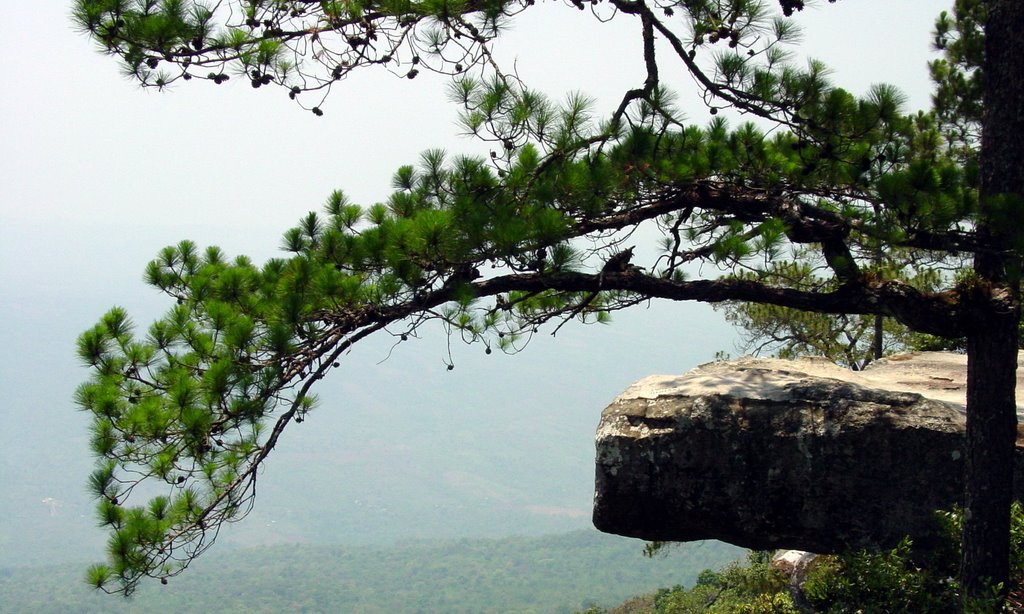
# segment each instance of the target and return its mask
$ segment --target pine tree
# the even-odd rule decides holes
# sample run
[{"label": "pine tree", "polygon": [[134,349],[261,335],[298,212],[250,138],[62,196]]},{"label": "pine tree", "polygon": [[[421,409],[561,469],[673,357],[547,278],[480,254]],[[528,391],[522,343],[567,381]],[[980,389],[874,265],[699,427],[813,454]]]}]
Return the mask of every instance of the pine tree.
[{"label": "pine tree", "polygon": [[[1019,312],[1019,228],[1022,167],[1022,6],[1012,0],[958,0],[953,14],[940,17],[935,41],[947,55],[931,67],[938,86],[934,112],[908,114],[895,87],[877,86],[860,98],[830,83],[820,63],[797,66],[789,51],[801,2],[750,0],[570,0],[578,10],[639,23],[645,69],[611,116],[597,121],[583,95],[558,105],[497,66],[489,47],[516,14],[534,8],[534,0],[347,1],[241,0],[208,6],[189,0],[75,0],[74,19],[144,85],[161,88],[177,81],[207,80],[217,84],[241,74],[255,87],[276,87],[318,116],[328,92],[353,71],[379,65],[411,80],[424,69],[448,73],[465,128],[491,145],[483,159],[426,151],[418,165],[401,167],[387,201],[364,207],[337,193],[283,236],[287,256],[258,265],[186,242],[164,249],[147,269],[147,281],[176,301],[169,314],[138,336],[124,310],[114,309],[79,339],[79,355],[94,370],[76,400],[94,415],[92,446],[99,460],[91,481],[103,523],[111,529],[107,563],[89,571],[94,585],[129,593],[143,576],[171,577],[208,546],[221,523],[239,518],[252,506],[257,472],[290,423],[302,421],[317,403],[312,389],[351,345],[374,333],[407,336],[433,320],[467,341],[510,352],[544,327],[555,331],[568,320],[603,321],[610,312],[654,299],[752,303],[813,313],[892,318],[911,330],[952,339],[966,337],[969,360],[967,482],[962,584],[970,597],[1008,580],[1009,503],[1016,418],[1014,392]],[[659,74],[681,67],[692,75],[715,118],[705,127],[684,125]],[[914,253],[913,266],[936,284],[917,286],[897,267],[879,266],[878,253]],[[656,258],[620,257],[640,239],[640,226],[657,230],[662,240]],[[168,494],[131,506],[143,482],[163,482]],[[731,126],[717,112],[729,107],[757,121]],[[812,270],[815,281],[787,285],[778,274]],[[695,262],[727,274],[689,280]],[[974,271],[953,279],[943,273],[968,258]]]},{"label": "pine tree", "polygon": [[[782,359],[792,359],[803,356],[822,356],[836,364],[854,370],[862,370],[873,361],[894,353],[921,350],[961,350],[962,341],[914,333],[894,319],[872,314],[833,314],[808,312],[775,305],[744,302],[732,302],[719,306],[728,321],[740,328],[743,350],[758,355],[767,351]],[[875,259],[874,267],[886,267],[886,275],[908,283],[923,291],[935,291],[947,280],[934,269],[916,270],[915,254],[890,254],[884,259]],[[762,275],[770,277],[773,284],[789,288],[810,289],[826,287],[835,280],[821,278],[807,263],[775,262]]]}]

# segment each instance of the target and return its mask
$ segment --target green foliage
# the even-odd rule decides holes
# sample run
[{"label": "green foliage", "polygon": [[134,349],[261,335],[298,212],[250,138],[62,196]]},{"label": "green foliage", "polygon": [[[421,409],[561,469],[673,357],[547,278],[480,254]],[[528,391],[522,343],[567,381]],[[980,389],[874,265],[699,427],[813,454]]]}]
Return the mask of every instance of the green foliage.
[{"label": "green foliage", "polygon": [[[164,88],[174,83],[200,79],[220,84],[236,74],[248,79],[253,88],[278,84],[295,100],[300,93],[327,90],[353,70],[361,67],[405,65],[403,76],[414,78],[422,66],[457,74],[486,62],[479,46],[494,38],[505,15],[522,9],[504,0],[478,0],[473,2],[389,0],[382,2],[310,2],[271,0],[245,0],[232,7],[193,0],[75,0],[71,17],[81,30],[91,35],[105,52],[121,57],[124,73],[145,86]],[[311,58],[304,58],[311,42],[320,50]],[[321,108],[312,105],[311,112],[322,116]]]},{"label": "green foliage", "polygon": [[810,574],[804,589],[809,601],[823,612],[849,612],[853,608],[860,608],[867,612],[958,612],[958,597],[950,588],[950,577],[945,570],[923,570],[912,562],[909,540],[905,540],[896,549],[878,554],[858,552],[839,557],[829,557],[814,568]]},{"label": "green foliage", "polygon": [[[957,577],[960,564],[960,537],[964,514],[958,509],[935,514],[942,528],[942,538],[927,551],[915,551],[910,541],[905,540],[891,550],[881,552],[853,551],[844,554],[819,556],[811,564],[799,592],[802,605],[797,608],[789,582],[770,566],[771,553],[750,552],[745,563],[735,562],[718,571],[704,570],[690,589],[680,586],[660,590],[648,599],[635,599],[630,601],[648,604],[634,610],[594,609],[599,614],[636,611],[648,614],[698,614],[732,613],[792,614],[809,611],[824,614],[859,612],[870,614],[960,613],[961,594]],[[1011,577],[1017,587],[1024,583],[1024,506],[1016,501],[1011,509]],[[994,590],[992,599],[972,600],[965,611],[975,614],[997,613],[999,601]],[[662,542],[649,545],[648,554],[663,552],[674,544]]]},{"label": "green foliage", "polygon": [[[566,321],[606,322],[609,313],[657,298],[766,305],[730,312],[744,326],[788,318],[800,335],[788,352],[804,352],[818,343],[852,365],[863,361],[859,328],[873,316],[890,316],[919,332],[959,338],[973,321],[944,274],[984,247],[970,237],[978,209],[976,167],[947,135],[956,102],[974,88],[955,88],[937,113],[905,114],[898,90],[881,84],[859,97],[830,83],[825,65],[794,62],[787,44],[797,39],[796,27],[760,0],[667,3],[656,13],[647,4],[596,3],[598,17],[640,20],[645,62],[641,86],[627,91],[613,114],[600,119],[583,93],[555,103],[496,65],[489,46],[508,18],[535,5],[534,0],[387,0],[373,3],[248,0],[206,5],[185,0],[75,0],[74,19],[145,86],[199,77],[221,84],[230,74],[244,75],[254,87],[281,85],[292,99],[315,90],[321,97],[352,70],[379,64],[411,79],[426,68],[453,75],[450,97],[462,107],[463,128],[489,145],[485,157],[451,156],[433,149],[395,172],[390,196],[372,204],[350,203],[341,191],[329,195],[323,213],[309,212],[282,239],[283,256],[260,265],[185,241],[164,249],[146,269],[146,281],[175,303],[163,318],[137,333],[124,309],[114,308],[78,340],[78,355],[91,374],[75,399],[93,418],[90,443],[98,462],[90,483],[101,523],[110,530],[107,565],[91,569],[90,584],[130,594],[142,577],[172,578],[208,547],[222,524],[242,518],[253,503],[258,471],[288,426],[316,415],[313,388],[363,337],[382,332],[403,341],[429,321],[467,342],[515,353],[547,324],[556,332]],[[753,114],[769,125],[731,125],[719,115],[705,126],[684,125],[658,75],[659,57],[671,57],[694,76],[714,115],[725,106]],[[967,19],[978,3],[961,3],[956,23],[944,29],[951,65],[973,76],[975,26]],[[637,262],[621,259],[649,235],[658,237]],[[714,271],[706,280],[686,281],[696,264]],[[792,311],[835,314],[840,321],[798,316]],[[654,55],[655,38],[669,53]],[[835,344],[840,329],[852,338]]]},{"label": "green foliage", "polygon": [[[855,551],[841,555],[820,556],[812,562],[799,594],[803,605],[798,609],[790,583],[770,565],[771,553],[750,553],[745,563],[732,563],[718,571],[707,569],[699,574],[691,587],[662,588],[646,599],[633,599],[631,603],[645,605],[632,609],[592,609],[595,614],[638,612],[646,614],[738,614],[792,614],[808,611],[830,614],[857,612],[876,614],[961,612],[961,591],[956,577],[961,560],[959,538],[964,520],[962,510],[936,513],[943,537],[927,551],[915,551],[907,538],[890,551],[880,552]],[[1014,587],[1024,585],[1024,508],[1018,500],[1012,510],[1011,576]],[[993,588],[992,599],[971,601],[966,611],[977,614],[998,612],[999,601]],[[648,555],[666,552],[671,542],[658,542],[648,545]]]},{"label": "green foliage", "polygon": [[770,553],[760,552],[750,552],[746,564],[733,563],[719,571],[706,570],[699,576],[695,585],[688,590],[680,586],[670,589],[662,589],[655,595],[653,612],[657,614],[796,614],[797,610],[787,592],[787,583],[779,572],[770,568]]},{"label": "green foliage", "polygon": [[[128,592],[142,575],[172,576],[207,546],[208,528],[243,515],[250,505],[259,463],[273,448],[285,424],[303,421],[314,407],[309,388],[331,368],[350,344],[414,313],[441,321],[470,341],[480,340],[506,351],[515,351],[517,341],[543,322],[585,304],[581,294],[508,293],[498,306],[475,310],[478,298],[470,283],[480,275],[478,267],[487,262],[512,270],[573,271],[580,259],[565,240],[596,203],[613,203],[609,177],[624,173],[608,164],[563,160],[559,175],[571,178],[569,187],[555,182],[554,173],[536,176],[534,190],[561,193],[554,201],[517,198],[524,172],[514,165],[502,180],[480,160],[460,158],[447,162],[442,151],[425,153],[420,167],[400,169],[390,203],[361,208],[335,192],[327,202],[325,217],[311,212],[285,234],[282,248],[293,256],[256,266],[244,257],[230,262],[217,247],[202,251],[189,241],[167,248],[146,269],[146,281],[175,300],[175,306],[140,337],[123,309],[114,308],[78,340],[78,355],[94,374],[75,394],[79,406],[94,415],[92,447],[102,465],[92,482],[102,522],[112,530],[107,573],[94,578],[115,579]],[[143,480],[161,482],[170,490],[166,504],[126,508],[126,500]],[[623,158],[620,148],[638,149],[637,143],[629,140],[608,152],[608,158]],[[664,146],[677,148],[672,138]]]},{"label": "green foliage", "polygon": [[[814,313],[776,305],[736,302],[719,306],[728,321],[742,330],[745,350],[756,354],[768,349],[780,358],[793,359],[803,356],[822,356],[841,366],[859,370],[875,359],[875,328],[878,320],[874,315]],[[836,280],[821,277],[811,260],[804,262],[774,261],[756,274],[739,274],[738,278],[769,280],[777,286],[813,291],[838,289]],[[913,332],[893,318],[881,318],[883,355],[906,351],[932,349],[960,349],[961,340],[949,340]],[[911,266],[909,254],[901,263],[899,254],[891,253],[868,274],[902,280],[910,286],[928,292],[940,288],[945,277],[936,270]]]},{"label": "green foliage", "polygon": [[[986,3],[978,0],[957,1],[952,15],[944,10],[936,22],[935,45],[944,55],[930,64],[932,78],[936,86],[933,114],[911,117],[901,126],[906,142],[871,152],[864,150],[865,159],[877,155],[864,169],[875,178],[874,189],[896,225],[887,230],[901,233],[935,225],[950,226],[978,208],[973,188],[977,186],[977,151],[980,135],[983,76],[980,71],[984,44],[982,25],[986,16]],[[859,369],[875,358],[878,348],[884,354],[909,350],[945,350],[964,351],[963,339],[948,339],[915,332],[891,318],[884,319],[882,348],[874,347],[875,316],[813,313],[772,305],[738,303],[725,306],[726,318],[745,331],[745,349],[758,352],[768,348],[784,359],[804,355],[822,355],[841,365]],[[885,277],[895,276],[918,288],[933,291],[949,280],[926,268],[921,276],[917,253],[885,249],[878,242],[873,253],[875,268],[883,267]],[[783,260],[757,273],[785,287],[836,289],[836,281],[819,278],[812,266],[799,267]],[[897,116],[901,98],[899,92],[888,86],[877,86],[873,94],[876,105],[868,114],[878,118]],[[892,167],[880,174],[870,168],[879,161],[884,167],[902,149],[905,156],[911,150],[906,167]],[[835,109],[852,102],[838,94],[828,99]],[[951,157],[947,160],[935,155],[940,152]]]},{"label": "green foliage", "polygon": [[976,164],[976,156],[981,127],[984,76],[981,71],[984,55],[984,33],[983,26],[987,17],[987,3],[982,0],[956,0],[952,13],[943,11],[936,22],[935,33],[935,47],[943,52],[943,57],[935,60],[929,66],[936,90],[933,98],[936,112],[941,124],[943,135],[951,150],[967,164]]},{"label": "green foliage", "polygon": [[[957,579],[960,562],[960,536],[964,516],[960,510],[939,513],[938,517],[944,529],[944,540],[934,549],[926,553],[914,553],[907,539],[891,551],[879,553],[854,552],[839,556],[828,557],[809,574],[804,592],[817,611],[835,613],[859,609],[865,612],[958,612],[961,595]],[[1024,509],[1019,502],[1014,502],[1011,516],[1011,576],[1017,584],[1024,579]],[[995,605],[978,602],[973,607],[975,612],[993,612]]]}]

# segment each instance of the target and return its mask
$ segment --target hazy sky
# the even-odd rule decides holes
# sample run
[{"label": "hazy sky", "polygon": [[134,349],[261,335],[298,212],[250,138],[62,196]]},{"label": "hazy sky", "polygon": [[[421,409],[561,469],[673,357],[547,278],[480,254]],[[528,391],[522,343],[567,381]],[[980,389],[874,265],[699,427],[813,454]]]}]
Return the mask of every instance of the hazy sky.
[{"label": "hazy sky", "polygon": [[[164,93],[140,89],[120,75],[117,64],[71,27],[68,3],[0,0],[4,16],[2,94],[0,101],[0,309],[0,512],[0,550],[35,539],[22,528],[33,513],[45,514],[42,498],[55,497],[92,527],[82,486],[90,469],[85,416],[75,412],[69,396],[87,373],[75,365],[74,338],[112,305],[124,305],[143,327],[170,306],[140,281],[144,264],[163,246],[187,238],[262,260],[276,253],[281,233],[338,187],[364,205],[386,197],[394,168],[417,160],[419,152],[435,146],[484,154],[487,148],[455,135],[456,108],[446,101],[441,78],[397,79],[383,72],[360,74],[335,89],[320,119],[300,109],[279,88],[252,89],[239,78],[220,86],[193,82]],[[382,464],[394,457],[388,433],[436,429],[435,445],[450,446],[455,425],[466,440],[486,439],[471,429],[505,432],[510,449],[494,453],[511,459],[544,415],[566,446],[565,465],[547,469],[578,477],[577,507],[585,513],[592,475],[592,436],[602,407],[633,380],[654,372],[683,372],[722,350],[734,351],[735,335],[710,308],[697,305],[658,305],[619,316],[611,327],[566,326],[554,341],[545,335],[522,356],[484,358],[478,347],[455,347],[456,371],[444,371],[444,341],[438,334],[405,347],[383,365],[387,343],[369,342],[321,390],[324,408],[310,419],[318,428],[288,433],[284,448],[332,444],[344,435],[377,429]],[[892,82],[908,93],[912,109],[928,106],[927,62],[933,18],[951,2],[845,0],[810,7],[797,18],[806,25],[805,48],[835,69],[835,81],[858,94],[875,82]],[[622,18],[602,25],[564,3],[540,3],[514,22],[512,31],[497,47],[498,57],[533,86],[559,98],[572,89],[597,96],[602,114],[615,107],[622,90],[640,85],[638,25]],[[703,124],[710,116],[692,100],[685,105],[690,121]],[[269,470],[265,488],[295,481]],[[675,81],[683,91],[692,85],[680,72]],[[337,483],[303,486],[330,491]],[[532,425],[516,421],[526,413]]]}]

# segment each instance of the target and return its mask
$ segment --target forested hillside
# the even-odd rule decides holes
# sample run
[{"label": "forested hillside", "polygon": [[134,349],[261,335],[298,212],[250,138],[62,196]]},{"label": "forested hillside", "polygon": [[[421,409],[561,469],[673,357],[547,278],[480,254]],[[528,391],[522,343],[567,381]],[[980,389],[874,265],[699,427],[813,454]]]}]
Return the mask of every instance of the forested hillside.
[{"label": "forested hillside", "polygon": [[552,536],[519,538],[411,542],[390,548],[326,546],[280,546],[214,552],[164,587],[155,582],[144,584],[130,600],[95,592],[82,581],[84,566],[0,569],[0,610],[6,613],[109,613],[138,612],[212,613],[347,612],[352,613],[457,612],[533,613],[574,612],[593,605],[610,606],[632,595],[679,584],[692,586],[701,570],[718,567],[743,555],[740,549],[714,542],[688,544],[664,558],[648,559],[643,556],[643,542],[587,531]]}]

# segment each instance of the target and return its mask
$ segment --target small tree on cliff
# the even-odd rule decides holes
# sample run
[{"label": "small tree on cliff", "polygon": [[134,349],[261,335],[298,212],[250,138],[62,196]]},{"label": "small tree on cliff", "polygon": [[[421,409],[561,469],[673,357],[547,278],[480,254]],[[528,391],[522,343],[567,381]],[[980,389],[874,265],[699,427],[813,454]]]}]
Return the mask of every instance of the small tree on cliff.
[{"label": "small tree on cliff", "polygon": [[[891,353],[927,348],[931,349],[955,347],[959,341],[915,333],[894,319],[875,314],[833,314],[809,312],[777,305],[748,302],[731,302],[717,307],[723,310],[727,321],[741,328],[743,350],[757,355],[768,350],[780,358],[791,359],[801,356],[822,356],[839,365],[855,370],[862,370],[871,362]],[[833,280],[822,279],[809,267],[780,266],[776,270],[772,283],[789,288],[826,288]],[[913,278],[905,276],[913,267],[913,261],[887,260],[878,263],[889,268],[892,274],[922,290],[934,291],[946,280],[938,271],[929,268]]]},{"label": "small tree on cliff", "polygon": [[[237,518],[251,506],[257,472],[291,421],[303,421],[315,402],[312,389],[352,344],[378,331],[402,338],[431,320],[490,350],[515,351],[521,338],[574,319],[589,320],[649,300],[743,301],[819,313],[886,315],[917,331],[969,341],[967,484],[963,587],[971,595],[1007,578],[1010,481],[1016,418],[1014,397],[1019,275],[1016,227],[1022,189],[1021,63],[1024,8],[1013,0],[958,1],[957,19],[940,21],[940,36],[950,50],[936,114],[905,115],[896,89],[877,85],[862,99],[828,83],[821,64],[794,65],[787,51],[800,1],[781,0],[781,15],[761,0],[571,0],[570,5],[603,18],[635,20],[646,68],[609,118],[597,122],[579,95],[558,106],[496,66],[489,46],[515,14],[535,9],[533,0],[401,0],[334,2],[251,0],[205,4],[183,0],[76,0],[75,19],[146,86],[200,79],[218,83],[241,73],[254,87],[277,86],[319,116],[324,95],[353,71],[378,64],[410,79],[426,68],[450,73],[466,128],[492,145],[489,158],[450,158],[435,150],[394,174],[395,192],[382,203],[361,207],[336,191],[321,214],[310,213],[284,235],[289,257],[256,264],[186,242],[165,249],[147,268],[147,280],[177,302],[167,315],[137,337],[124,310],[113,309],[79,339],[79,354],[94,370],[76,401],[94,414],[92,446],[99,460],[91,479],[103,523],[111,529],[107,563],[89,571],[95,586],[130,592],[142,576],[173,576],[208,546],[221,523]],[[729,106],[773,128],[768,133],[751,123],[732,128],[718,117],[704,128],[682,124],[658,75],[679,66],[690,72],[713,113]],[[974,274],[938,290],[921,290],[875,259],[878,250],[913,250],[918,269],[941,268],[965,256],[973,260]],[[645,261],[628,249],[648,233],[630,234],[642,225],[659,235],[658,256]],[[777,282],[786,269],[813,271],[823,282],[797,287]],[[691,263],[715,264],[732,274],[708,279],[686,279]],[[165,483],[166,494],[129,506],[142,482]]]}]

